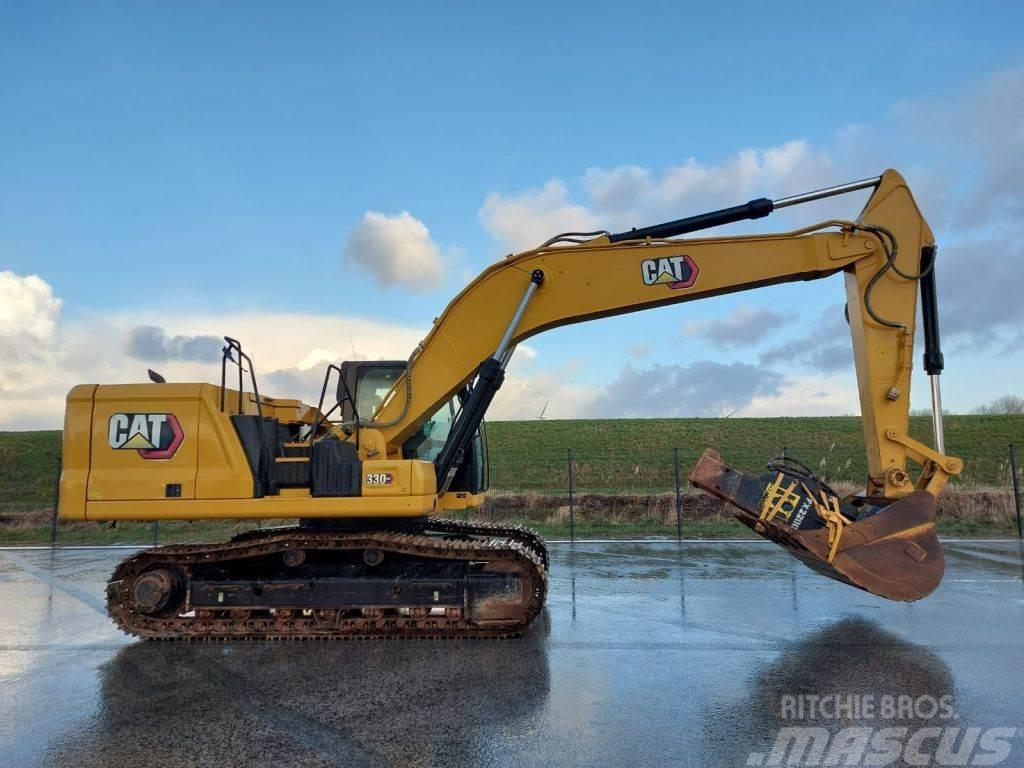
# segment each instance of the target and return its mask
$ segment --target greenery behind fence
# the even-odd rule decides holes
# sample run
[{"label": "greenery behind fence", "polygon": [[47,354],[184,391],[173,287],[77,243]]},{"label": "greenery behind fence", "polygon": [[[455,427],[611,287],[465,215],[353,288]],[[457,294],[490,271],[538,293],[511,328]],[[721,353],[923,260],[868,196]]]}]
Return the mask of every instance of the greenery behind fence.
[{"label": "greenery behind fence", "polygon": [[[690,488],[685,478],[705,447],[714,446],[732,466],[751,472],[762,472],[767,460],[782,453],[803,460],[824,477],[848,490],[862,484],[867,471],[860,419],[852,417],[756,419],[674,419],[496,422],[488,424],[491,498],[479,517],[529,523],[553,538],[574,535],[667,535],[702,536],[743,535],[747,532],[722,507]],[[965,458],[965,472],[941,498],[940,531],[965,535],[1016,535],[1008,445],[1024,443],[1024,416],[971,416],[946,417],[947,452]],[[0,432],[0,543],[48,543],[56,466],[60,450],[60,432]],[[115,528],[96,523],[59,523],[57,543],[151,542],[153,529],[149,523],[121,523]],[[169,521],[159,524],[158,541],[216,540],[257,525],[252,521],[183,522]],[[911,435],[930,444],[931,423],[928,417],[911,418]],[[569,504],[570,446],[572,451],[573,504]],[[676,472],[680,477],[680,502],[676,502]]]}]

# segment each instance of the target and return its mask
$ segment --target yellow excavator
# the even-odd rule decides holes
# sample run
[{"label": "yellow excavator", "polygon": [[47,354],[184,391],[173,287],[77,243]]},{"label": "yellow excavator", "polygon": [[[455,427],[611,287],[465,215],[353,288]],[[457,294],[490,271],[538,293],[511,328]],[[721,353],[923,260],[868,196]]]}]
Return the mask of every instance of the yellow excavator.
[{"label": "yellow excavator", "polygon": [[[149,384],[75,386],[67,396],[59,516],[69,520],[298,519],[295,525],[251,530],[225,543],[159,546],[133,554],[118,566],[107,586],[108,612],[124,631],[145,638],[505,637],[521,634],[543,608],[549,557],[543,540],[527,528],[450,519],[449,511],[478,507],[485,500],[487,469],[483,420],[517,345],[537,333],[563,325],[769,285],[844,274],[869,471],[863,491],[843,498],[799,461],[779,460],[757,478],[728,467],[712,449],[705,452],[689,478],[695,485],[733,504],[739,520],[823,574],[884,597],[908,601],[926,596],[941,582],[944,564],[935,529],[936,497],[963,463],[944,454],[939,377],[942,369],[934,275],[936,243],[902,176],[891,169],[877,177],[777,200],[761,198],[733,207],[621,233],[567,233],[489,266],[454,298],[406,361],[354,361],[328,366],[317,405],[259,394],[252,360],[237,340],[226,337],[219,384],[168,383],[151,371]],[[752,218],[810,201],[870,188],[870,198],[856,220],[830,220],[786,233],[680,239],[682,235]],[[909,437],[908,421],[917,300],[920,291],[925,345],[924,363],[932,385],[934,448]],[[922,468],[916,480],[907,473],[908,458]]]}]

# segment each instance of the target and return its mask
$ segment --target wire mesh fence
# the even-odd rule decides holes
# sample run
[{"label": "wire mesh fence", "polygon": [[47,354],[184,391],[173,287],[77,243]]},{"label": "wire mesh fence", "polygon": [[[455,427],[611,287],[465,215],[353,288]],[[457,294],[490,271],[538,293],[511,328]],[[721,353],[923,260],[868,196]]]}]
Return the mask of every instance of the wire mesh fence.
[{"label": "wire mesh fence", "polygon": [[513,452],[493,452],[490,458],[491,492],[483,508],[469,512],[472,517],[528,524],[550,538],[573,538],[631,536],[677,537],[702,536],[745,536],[748,532],[713,498],[690,487],[686,479],[690,467],[700,454],[679,449],[628,451],[583,452],[571,450],[525,455]]},{"label": "wire mesh fence", "polygon": [[[491,452],[489,458],[490,494],[481,509],[450,513],[461,518],[527,524],[552,539],[579,539],[595,537],[735,537],[752,535],[719,500],[690,486],[687,478],[701,451],[690,448],[667,448],[660,450],[565,450]],[[250,520],[130,522],[84,522],[57,520],[55,497],[59,468],[54,460],[50,486],[38,481],[22,497],[0,488],[0,545],[141,544],[224,540],[241,531],[259,527],[291,524],[291,520]],[[938,526],[941,534],[968,536],[1020,536],[1022,470],[1012,445],[985,456],[974,455],[961,476],[953,480],[939,499]],[[763,472],[768,460],[783,454],[803,461],[841,493],[856,491],[867,471],[861,447],[813,442],[731,453],[726,458],[731,465],[748,472]]]}]

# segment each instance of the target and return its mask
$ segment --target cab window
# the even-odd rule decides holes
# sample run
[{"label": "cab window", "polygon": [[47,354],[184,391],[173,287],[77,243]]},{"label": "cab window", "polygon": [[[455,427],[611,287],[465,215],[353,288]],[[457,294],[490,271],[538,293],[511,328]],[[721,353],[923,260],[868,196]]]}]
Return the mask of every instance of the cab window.
[{"label": "cab window", "polygon": [[367,367],[360,371],[356,391],[356,406],[360,419],[366,421],[371,419],[377,408],[402,374],[404,369],[398,369],[382,367]]},{"label": "cab window", "polygon": [[447,441],[458,406],[458,398],[454,398],[442,406],[431,418],[426,420],[417,432],[407,440],[403,447],[403,457],[409,459],[416,459],[433,462],[436,458]]}]

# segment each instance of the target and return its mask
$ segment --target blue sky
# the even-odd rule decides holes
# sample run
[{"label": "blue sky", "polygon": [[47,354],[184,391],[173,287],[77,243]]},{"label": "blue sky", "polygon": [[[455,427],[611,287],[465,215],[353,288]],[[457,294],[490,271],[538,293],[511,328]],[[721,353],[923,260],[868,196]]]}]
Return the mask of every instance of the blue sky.
[{"label": "blue sky", "polygon": [[[840,182],[896,166],[907,172],[943,242],[1010,238],[1016,199],[993,181],[993,147],[1001,140],[1019,168],[1020,142],[1011,131],[966,130],[956,110],[1009,77],[1012,95],[1023,60],[1021,6],[1009,3],[699,4],[633,2],[616,9],[593,4],[303,4],[1,3],[0,10],[0,268],[21,300],[20,281],[35,274],[51,291],[16,314],[44,313],[36,324],[0,315],[14,374],[0,381],[0,427],[52,424],[66,379],[47,377],[16,349],[34,339],[65,372],[118,381],[146,368],[145,353],[90,364],[82,343],[131,349],[132,327],[157,325],[169,338],[263,332],[252,316],[272,318],[292,336],[290,341],[250,341],[280,382],[309,383],[285,374],[316,349],[346,357],[354,345],[362,355],[396,354],[380,337],[415,338],[470,276],[508,250],[517,219],[510,200],[528,212],[566,207],[565,216],[683,215],[760,196],[778,197],[803,190],[760,185]],[[833,279],[809,296],[805,286],[789,286],[565,329],[534,340],[517,370],[520,381],[498,415],[524,415],[549,398],[551,415],[589,415],[579,405],[613,385],[623,368],[749,361],[785,338],[795,338],[843,295]],[[1013,315],[988,318],[995,341],[982,350],[980,326],[963,332],[961,356],[973,374],[955,373],[958,356],[949,349],[948,404],[963,411],[1010,390],[1024,370],[1004,349],[1022,330]],[[384,280],[350,251],[367,212],[409,216],[430,232],[404,231],[442,271],[419,287]],[[737,311],[770,310],[783,298],[800,294],[805,310],[755,346],[707,343],[692,323],[725,321]],[[671,213],[640,197],[610,208],[595,197],[594,168],[611,173],[626,166],[649,170],[657,195],[692,206]],[[667,171],[693,161],[712,178],[734,178],[744,150],[754,152],[754,171],[704,197],[699,189],[668,198],[657,185]],[[820,411],[851,412],[852,371],[807,371],[804,389],[838,384],[838,399],[822,399]],[[173,371],[213,380],[214,366],[164,350],[155,357]],[[800,411],[802,395],[756,403],[751,391],[740,412]],[[1007,209],[1002,216],[967,217],[979,197]],[[791,146],[787,168],[773,172],[770,151]],[[979,365],[988,366],[985,386],[971,380]],[[1018,106],[991,117],[1020,121]]]}]

